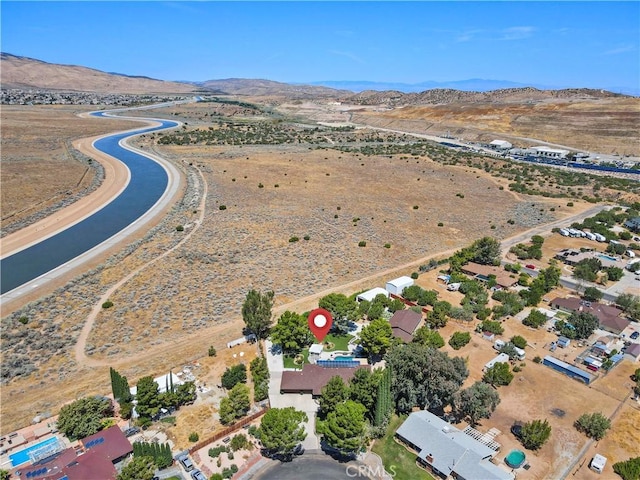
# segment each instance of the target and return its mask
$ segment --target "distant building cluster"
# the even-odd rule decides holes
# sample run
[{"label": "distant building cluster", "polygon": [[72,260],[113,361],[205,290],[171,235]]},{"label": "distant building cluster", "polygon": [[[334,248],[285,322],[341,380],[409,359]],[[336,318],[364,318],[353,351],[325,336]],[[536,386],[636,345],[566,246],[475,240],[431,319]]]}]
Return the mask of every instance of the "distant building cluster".
[{"label": "distant building cluster", "polygon": [[0,92],[0,104],[5,105],[102,105],[125,106],[160,103],[169,101],[184,100],[186,97],[178,96],[119,94],[105,94],[85,92],[65,92],[31,89],[2,89]]}]

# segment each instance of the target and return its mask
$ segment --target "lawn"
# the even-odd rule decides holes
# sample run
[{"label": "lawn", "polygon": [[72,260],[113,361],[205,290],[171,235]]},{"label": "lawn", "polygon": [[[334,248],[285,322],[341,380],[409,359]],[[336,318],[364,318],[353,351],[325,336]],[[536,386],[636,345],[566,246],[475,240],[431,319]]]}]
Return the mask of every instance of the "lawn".
[{"label": "lawn", "polygon": [[393,475],[394,480],[434,480],[433,477],[416,465],[416,454],[411,452],[394,440],[395,433],[406,417],[400,417],[393,415],[386,433],[384,437],[375,441],[372,450],[381,457],[386,470]]},{"label": "lawn", "polygon": [[[298,365],[294,363],[295,356],[287,355],[283,355],[283,362],[284,368],[293,369],[301,369],[303,365]],[[308,356],[309,352],[308,347],[301,352],[303,356],[303,364],[309,364]]]},{"label": "lawn", "polygon": [[[351,335],[342,335],[328,334],[324,340],[325,347],[324,350],[327,351],[348,351],[348,342],[354,337]],[[334,346],[330,349],[326,347],[326,342],[332,343]]]}]

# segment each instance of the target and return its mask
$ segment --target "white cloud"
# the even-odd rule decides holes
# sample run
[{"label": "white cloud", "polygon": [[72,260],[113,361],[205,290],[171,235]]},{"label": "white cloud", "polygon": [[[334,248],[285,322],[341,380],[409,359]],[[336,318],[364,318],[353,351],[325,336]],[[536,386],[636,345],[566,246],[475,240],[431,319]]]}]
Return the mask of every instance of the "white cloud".
[{"label": "white cloud", "polygon": [[531,26],[517,26],[504,29],[501,33],[502,35],[500,39],[508,41],[525,39],[531,37],[536,30],[536,28]]},{"label": "white cloud", "polygon": [[615,55],[623,53],[632,52],[636,50],[636,46],[629,44],[615,48],[611,49],[602,53],[602,55]]}]

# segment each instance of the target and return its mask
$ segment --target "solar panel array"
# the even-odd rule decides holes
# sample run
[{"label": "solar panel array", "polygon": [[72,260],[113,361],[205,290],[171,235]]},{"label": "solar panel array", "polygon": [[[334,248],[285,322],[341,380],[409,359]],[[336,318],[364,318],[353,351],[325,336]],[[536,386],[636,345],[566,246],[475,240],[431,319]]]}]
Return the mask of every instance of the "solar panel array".
[{"label": "solar panel array", "polygon": [[104,441],[104,437],[100,437],[86,443],[85,446],[85,448],[90,448],[97,445],[102,444]]},{"label": "solar panel array", "polygon": [[41,468],[37,470],[33,471],[30,471],[26,473],[26,478],[34,478],[36,477],[44,474],[47,473],[48,469],[48,468],[44,467],[46,468]]}]

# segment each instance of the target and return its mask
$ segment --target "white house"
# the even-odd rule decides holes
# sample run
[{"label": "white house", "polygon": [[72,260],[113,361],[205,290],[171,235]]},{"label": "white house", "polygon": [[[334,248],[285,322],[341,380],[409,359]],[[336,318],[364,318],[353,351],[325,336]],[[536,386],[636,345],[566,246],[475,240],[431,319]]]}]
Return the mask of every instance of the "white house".
[{"label": "white house", "polygon": [[490,142],[489,146],[494,149],[499,150],[507,150],[512,148],[513,146],[510,142],[503,140],[496,139],[491,142]]},{"label": "white house", "polygon": [[370,302],[374,300],[376,296],[381,294],[388,298],[389,296],[389,292],[381,287],[377,287],[357,295],[356,298],[357,301],[360,302],[365,300]]},{"label": "white house", "polygon": [[407,276],[403,276],[387,282],[385,287],[387,291],[391,294],[402,295],[403,290],[407,287],[414,285],[414,280]]}]

